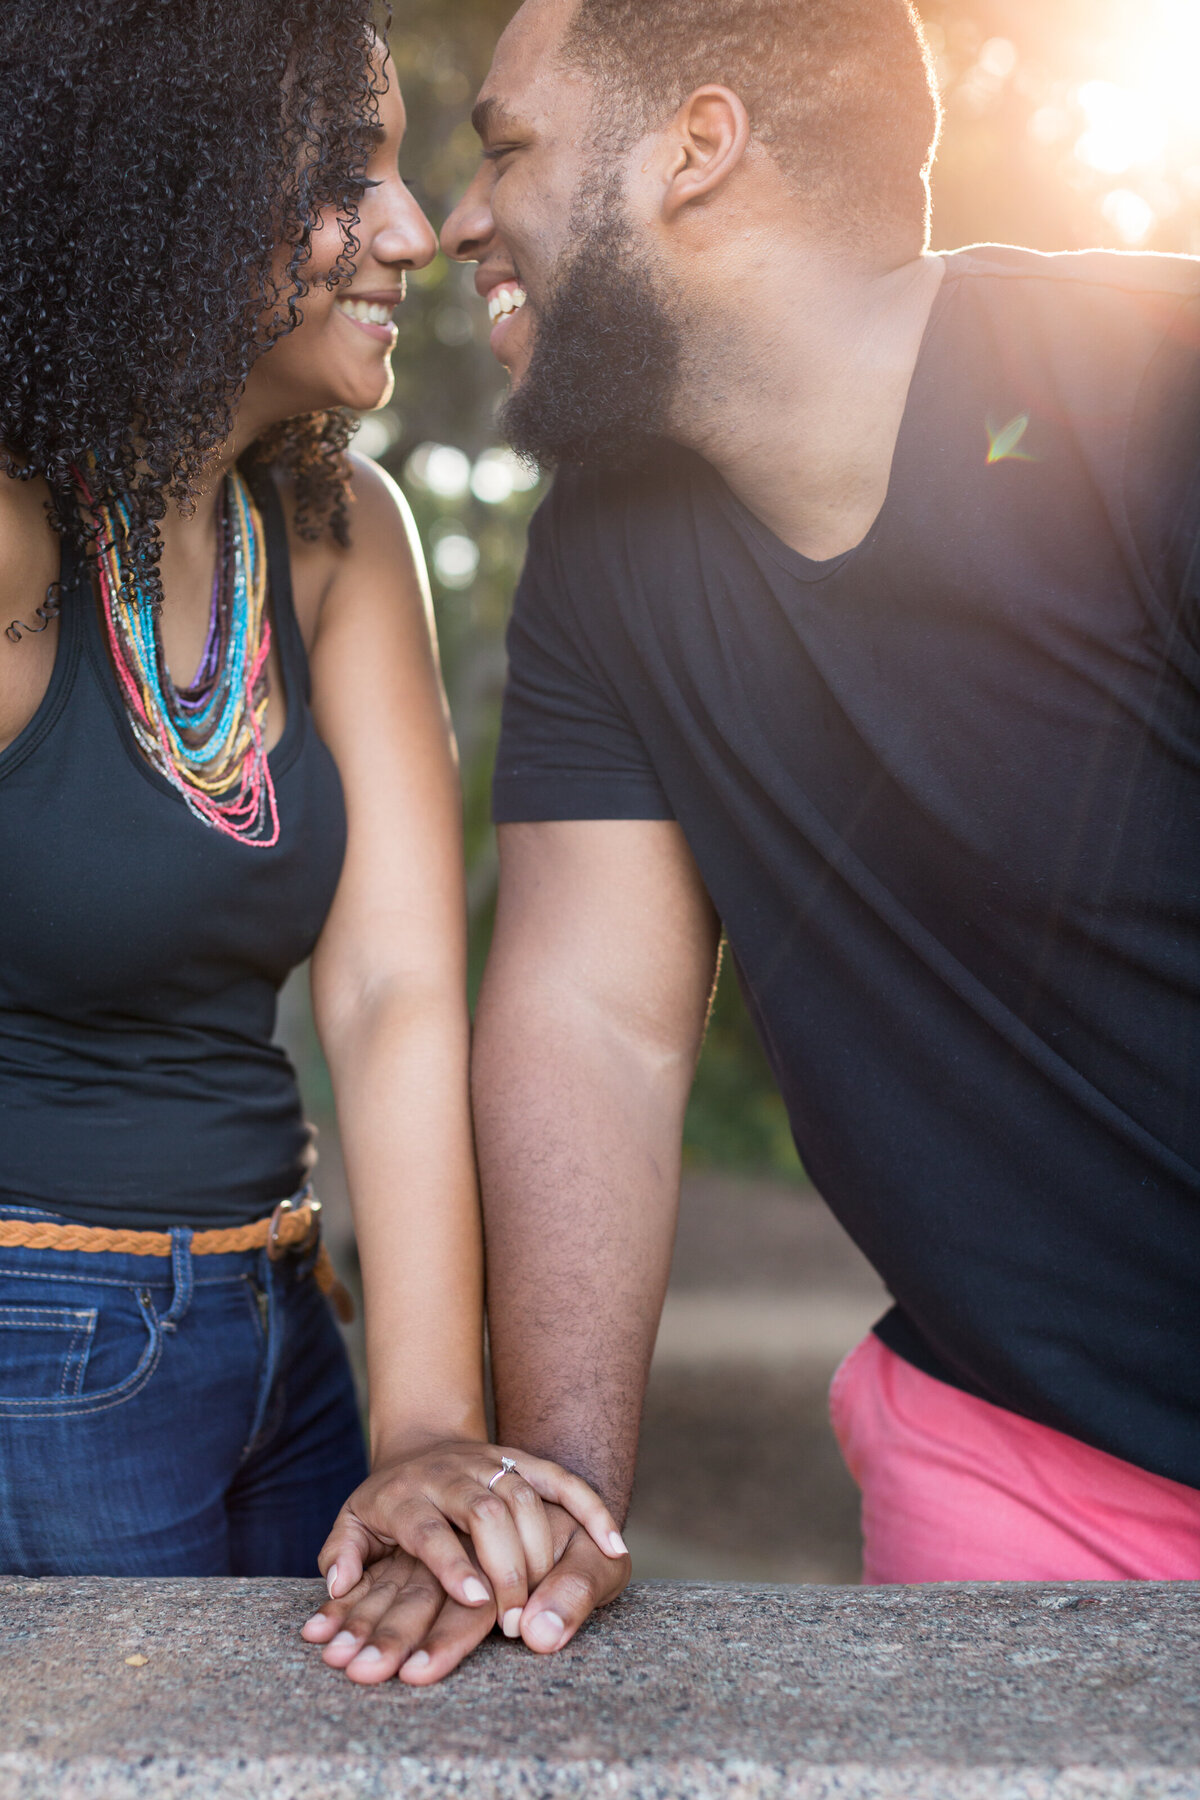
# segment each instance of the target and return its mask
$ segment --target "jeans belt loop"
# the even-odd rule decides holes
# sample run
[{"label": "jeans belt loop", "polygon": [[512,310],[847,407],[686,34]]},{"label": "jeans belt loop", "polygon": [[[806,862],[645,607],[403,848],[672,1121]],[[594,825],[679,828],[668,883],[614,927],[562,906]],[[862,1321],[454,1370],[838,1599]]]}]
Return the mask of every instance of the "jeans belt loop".
[{"label": "jeans belt loop", "polygon": [[193,1231],[189,1228],[172,1228],[170,1235],[172,1248],[171,1257],[174,1289],[171,1308],[161,1321],[164,1330],[172,1330],[185,1315],[191,1303],[193,1291],[193,1261],[191,1250]]}]

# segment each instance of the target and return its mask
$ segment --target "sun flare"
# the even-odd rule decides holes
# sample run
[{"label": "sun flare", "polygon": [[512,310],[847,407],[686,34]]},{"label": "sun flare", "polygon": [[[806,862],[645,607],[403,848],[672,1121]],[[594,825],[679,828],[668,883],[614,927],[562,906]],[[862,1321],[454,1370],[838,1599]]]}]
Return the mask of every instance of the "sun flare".
[{"label": "sun flare", "polygon": [[1105,197],[1100,210],[1121,239],[1132,246],[1147,239],[1159,217],[1200,199],[1200,0],[1125,0],[1115,11],[1112,33],[1101,44],[1103,75],[1082,82],[1073,95],[1085,125],[1073,149],[1078,161],[1098,174],[1122,180]]}]

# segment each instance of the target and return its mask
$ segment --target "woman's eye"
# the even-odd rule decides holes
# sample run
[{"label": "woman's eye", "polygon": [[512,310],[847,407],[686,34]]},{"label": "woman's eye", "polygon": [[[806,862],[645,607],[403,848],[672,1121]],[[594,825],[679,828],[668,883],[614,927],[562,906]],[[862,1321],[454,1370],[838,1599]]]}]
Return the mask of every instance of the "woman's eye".
[{"label": "woman's eye", "polygon": [[[419,178],[416,174],[408,174],[398,170],[397,175],[402,184],[407,188],[411,188]],[[386,178],[367,178],[363,177],[361,183],[364,188],[376,188],[386,185]]]}]

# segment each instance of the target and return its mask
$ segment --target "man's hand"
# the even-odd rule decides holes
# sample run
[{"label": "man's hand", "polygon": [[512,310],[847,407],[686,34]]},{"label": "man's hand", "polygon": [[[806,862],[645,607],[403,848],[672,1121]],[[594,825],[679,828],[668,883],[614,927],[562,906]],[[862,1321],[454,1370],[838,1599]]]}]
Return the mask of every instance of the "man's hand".
[{"label": "man's hand", "polygon": [[[494,1605],[467,1607],[447,1597],[438,1579],[407,1553],[396,1551],[371,1563],[352,1592],[327,1602],[302,1628],[306,1641],[324,1645],[324,1660],[331,1668],[342,1669],[355,1681],[373,1686],[396,1675],[411,1686],[431,1686],[453,1671],[490,1632],[497,1619]],[[615,1560],[599,1551],[586,1531],[564,1510],[552,1505],[547,1510],[553,1542],[554,1567],[529,1598],[520,1619],[520,1634],[530,1649],[545,1655],[569,1643],[593,1610],[614,1600],[628,1584],[632,1568],[628,1556]]]},{"label": "man's hand", "polygon": [[521,1618],[521,1636],[528,1647],[544,1655],[561,1649],[574,1637],[593,1611],[614,1601],[627,1588],[633,1569],[628,1554],[616,1560],[600,1553],[588,1533],[560,1507],[549,1508],[556,1549],[555,1566],[529,1599]]}]

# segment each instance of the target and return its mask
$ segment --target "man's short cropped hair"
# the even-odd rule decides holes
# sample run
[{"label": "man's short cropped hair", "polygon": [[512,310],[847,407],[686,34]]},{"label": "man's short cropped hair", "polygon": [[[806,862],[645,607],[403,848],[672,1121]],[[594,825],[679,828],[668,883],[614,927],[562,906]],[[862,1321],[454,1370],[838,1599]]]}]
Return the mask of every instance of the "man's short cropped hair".
[{"label": "man's short cropped hair", "polygon": [[693,91],[711,82],[734,90],[747,108],[754,136],[773,156],[817,230],[869,258],[902,261],[928,246],[930,171],[942,119],[932,62],[918,16],[908,0],[580,0],[563,43],[564,58],[596,82],[613,111],[596,115],[606,142],[631,140],[667,121]]}]

